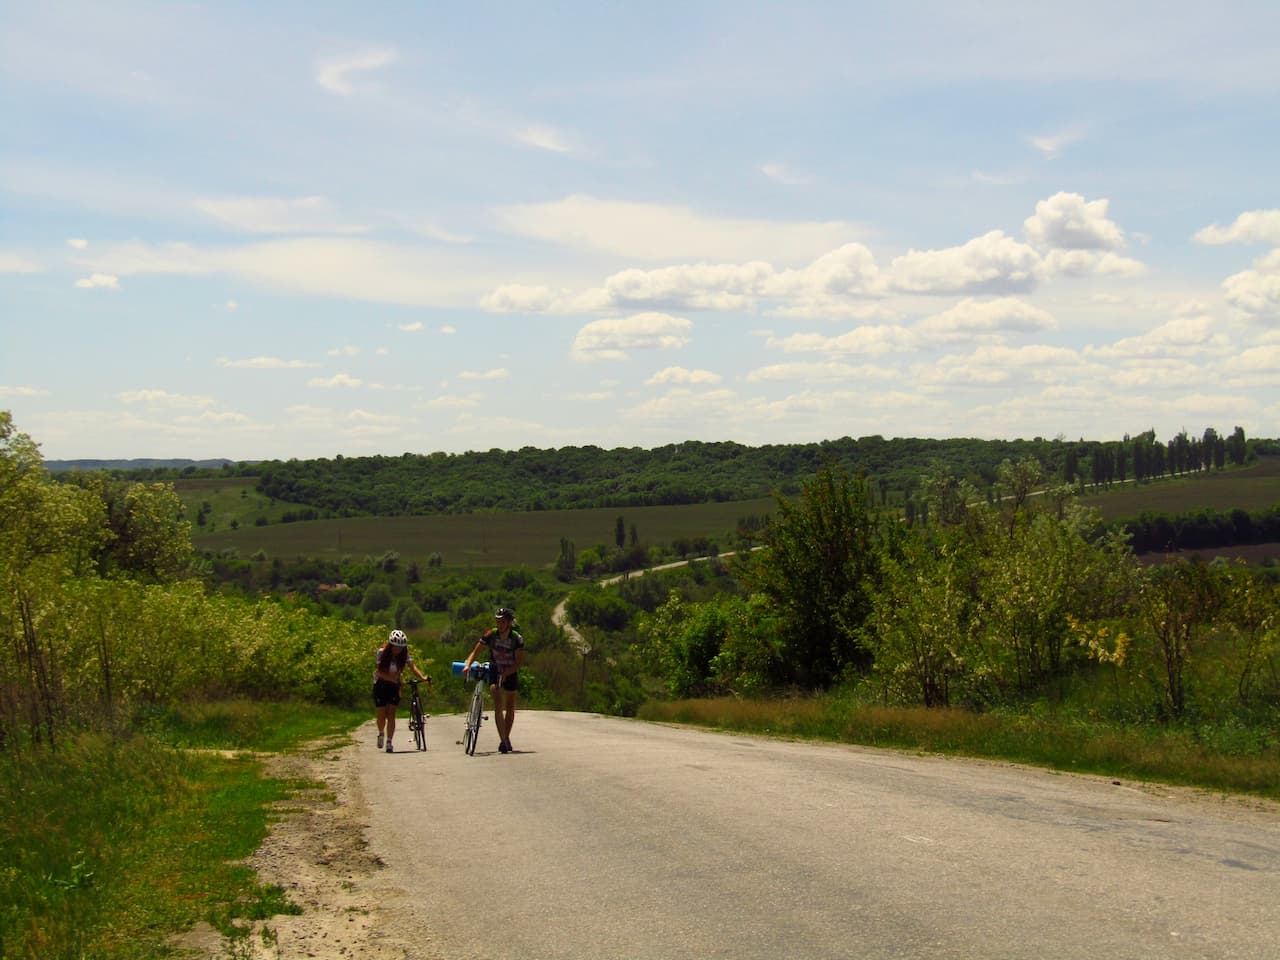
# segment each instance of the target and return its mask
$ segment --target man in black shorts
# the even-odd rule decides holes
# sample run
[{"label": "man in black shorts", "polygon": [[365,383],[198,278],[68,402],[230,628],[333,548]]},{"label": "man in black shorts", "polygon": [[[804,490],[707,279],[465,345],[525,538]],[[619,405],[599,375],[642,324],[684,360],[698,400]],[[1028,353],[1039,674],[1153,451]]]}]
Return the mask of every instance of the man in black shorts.
[{"label": "man in black shorts", "polygon": [[464,663],[463,675],[486,646],[489,650],[489,660],[499,671],[498,678],[490,687],[494,708],[494,719],[500,739],[499,752],[512,753],[510,734],[514,719],[518,686],[518,673],[524,658],[524,641],[514,623],[514,610],[501,606],[495,613],[496,627],[485,632]]}]

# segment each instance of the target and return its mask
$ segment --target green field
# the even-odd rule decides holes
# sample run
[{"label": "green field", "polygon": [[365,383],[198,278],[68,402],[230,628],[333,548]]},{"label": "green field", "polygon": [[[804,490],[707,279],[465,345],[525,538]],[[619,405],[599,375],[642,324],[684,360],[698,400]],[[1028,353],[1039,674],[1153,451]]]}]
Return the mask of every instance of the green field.
[{"label": "green field", "polygon": [[1099,508],[1106,520],[1134,518],[1144,511],[1174,515],[1210,509],[1226,513],[1236,508],[1252,512],[1280,504],[1280,457],[1263,457],[1250,466],[1221,471],[1213,471],[1141,484],[1127,483],[1100,494],[1088,494],[1082,498],[1082,503]]},{"label": "green field", "polygon": [[678,506],[397,517],[366,517],[223,529],[205,535],[196,529],[194,539],[198,549],[218,550],[233,546],[246,558],[262,549],[271,558],[313,557],[339,559],[345,556],[377,556],[393,550],[406,559],[423,561],[437,552],[447,566],[506,567],[551,567],[559,555],[561,538],[571,541],[579,552],[601,544],[614,546],[617,518],[622,517],[628,537],[633,524],[641,544],[668,544],[677,539],[705,537],[723,546],[741,518],[771,514],[777,505],[772,498],[747,501]]},{"label": "green field", "polygon": [[[777,507],[773,498],[697,505],[392,517],[366,517],[279,524],[282,514],[306,507],[271,500],[254,491],[252,478],[182,480],[174,485],[192,517],[205,500],[211,505],[211,523],[193,529],[196,547],[215,551],[234,546],[244,558],[262,550],[270,558],[376,556],[392,550],[407,559],[423,561],[437,552],[447,566],[508,567],[551,567],[559,554],[561,537],[573,543],[578,552],[599,545],[614,545],[617,518],[622,516],[628,535],[633,524],[642,543],[665,546],[678,538],[706,538],[724,545],[743,517],[771,515]],[[1138,484],[1119,484],[1107,492],[1086,494],[1081,502],[1098,508],[1107,520],[1135,517],[1144,511],[1179,515],[1204,509],[1257,511],[1280,503],[1280,457],[1265,457],[1253,466]],[[267,525],[255,526],[258,516],[268,519]]]}]

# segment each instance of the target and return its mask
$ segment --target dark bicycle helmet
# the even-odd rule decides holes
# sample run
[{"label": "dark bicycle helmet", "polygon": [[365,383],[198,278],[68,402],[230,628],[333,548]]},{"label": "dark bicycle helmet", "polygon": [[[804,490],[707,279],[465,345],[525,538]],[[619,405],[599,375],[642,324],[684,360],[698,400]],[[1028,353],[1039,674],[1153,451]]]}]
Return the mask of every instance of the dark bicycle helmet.
[{"label": "dark bicycle helmet", "polygon": [[500,619],[509,618],[514,620],[515,616],[514,610],[508,607],[503,606],[498,608],[495,613],[495,619]]},{"label": "dark bicycle helmet", "polygon": [[406,634],[402,630],[396,629],[389,634],[388,642],[392,645],[398,647],[406,647],[408,642]]}]

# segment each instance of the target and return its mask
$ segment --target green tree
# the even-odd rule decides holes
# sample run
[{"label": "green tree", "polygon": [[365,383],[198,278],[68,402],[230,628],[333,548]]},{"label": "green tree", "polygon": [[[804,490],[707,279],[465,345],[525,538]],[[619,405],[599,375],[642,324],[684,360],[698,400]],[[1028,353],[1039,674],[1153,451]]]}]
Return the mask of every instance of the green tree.
[{"label": "green tree", "polygon": [[393,602],[393,598],[389,587],[383,582],[375,581],[366,588],[362,602],[362,609],[369,614],[377,613],[391,609]]},{"label": "green tree", "polygon": [[785,653],[794,680],[807,686],[830,686],[847,669],[865,671],[872,662],[862,634],[878,576],[885,528],[874,512],[870,486],[863,478],[853,479],[837,465],[825,464],[802,488],[797,503],[777,495],[778,513],[764,536],[766,549],[755,555],[757,561],[748,567],[746,578],[752,591],[760,593],[778,608]]}]

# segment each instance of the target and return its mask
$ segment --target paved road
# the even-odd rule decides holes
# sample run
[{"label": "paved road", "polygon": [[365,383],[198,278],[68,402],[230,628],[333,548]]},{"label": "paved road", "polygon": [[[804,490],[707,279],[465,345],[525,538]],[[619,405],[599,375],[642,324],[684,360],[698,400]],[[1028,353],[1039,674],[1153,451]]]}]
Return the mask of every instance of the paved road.
[{"label": "paved road", "polygon": [[370,842],[386,866],[380,876],[389,902],[410,893],[399,917],[426,957],[603,960],[607,958],[1107,958],[1274,958],[1280,956],[1280,808],[981,762],[925,757],[851,747],[780,742],[588,715],[524,712],[513,730],[516,754],[501,756],[489,721],[476,756],[467,758],[459,745],[462,717],[431,717],[429,752],[388,755],[361,748],[362,777],[373,820]]}]

